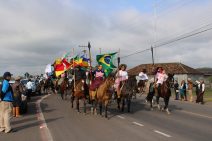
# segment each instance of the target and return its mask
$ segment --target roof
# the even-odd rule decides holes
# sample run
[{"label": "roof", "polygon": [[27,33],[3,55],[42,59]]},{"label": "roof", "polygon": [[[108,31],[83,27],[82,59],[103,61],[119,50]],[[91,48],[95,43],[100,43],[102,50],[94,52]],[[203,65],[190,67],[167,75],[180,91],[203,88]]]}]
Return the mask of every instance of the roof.
[{"label": "roof", "polygon": [[147,70],[147,74],[151,75],[157,67],[161,67],[166,70],[167,73],[180,74],[203,74],[203,73],[199,71],[184,64],[180,63],[159,63],[154,65],[152,64],[142,64],[133,68],[129,70],[128,71],[129,75],[137,75],[143,70],[141,69],[145,69]]},{"label": "roof", "polygon": [[205,76],[212,76],[212,68],[197,68],[197,70],[203,73],[204,73]]}]

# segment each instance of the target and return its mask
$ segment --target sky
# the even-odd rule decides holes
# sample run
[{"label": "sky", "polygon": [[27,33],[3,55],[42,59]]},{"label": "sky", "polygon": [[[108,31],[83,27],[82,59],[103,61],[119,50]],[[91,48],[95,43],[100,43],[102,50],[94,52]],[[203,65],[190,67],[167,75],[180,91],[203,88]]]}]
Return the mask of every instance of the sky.
[{"label": "sky", "polygon": [[[48,63],[53,63],[56,58],[60,58],[67,52],[75,50],[75,54],[79,53],[84,49],[77,47],[80,45],[86,45],[90,40],[93,59],[95,61],[95,55],[99,53],[100,48],[103,53],[117,52],[120,48],[120,56],[122,57],[137,51],[141,51],[177,38],[177,37],[212,27],[212,1],[208,0],[116,0],[0,0],[0,75],[7,71],[9,71],[16,75],[22,75],[26,72],[33,74],[39,74],[44,73],[45,67]],[[212,30],[166,45],[154,49],[154,57],[156,63],[176,62],[180,62],[195,68],[202,67],[212,67],[212,54]],[[137,65],[147,63],[152,63],[150,50],[145,52],[127,57],[121,59],[121,63],[126,63],[130,69]]]}]

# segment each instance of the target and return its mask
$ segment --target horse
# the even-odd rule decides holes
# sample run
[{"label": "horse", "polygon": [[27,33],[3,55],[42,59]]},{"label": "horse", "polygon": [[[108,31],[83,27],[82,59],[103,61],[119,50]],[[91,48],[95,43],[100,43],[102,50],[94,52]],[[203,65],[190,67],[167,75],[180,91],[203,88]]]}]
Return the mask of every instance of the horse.
[{"label": "horse", "polygon": [[146,93],[146,89],[147,81],[145,80],[139,80],[139,82],[137,83],[138,91],[139,95],[140,93],[140,96]]},{"label": "horse", "polygon": [[44,94],[50,93],[49,92],[51,89],[54,94],[55,92],[55,90],[53,82],[51,79],[45,79],[47,80],[43,80],[41,83],[41,86],[42,84]]},{"label": "horse", "polygon": [[124,83],[123,81],[123,84],[121,88],[120,93],[117,93],[118,96],[117,101],[119,111],[120,109],[120,103],[122,104],[121,109],[122,112],[124,112],[125,104],[126,101],[127,103],[127,111],[130,112],[131,104],[132,97],[134,93],[138,88],[137,87],[137,81],[135,77],[134,76],[130,76]]},{"label": "horse", "polygon": [[62,100],[66,100],[67,98],[69,86],[69,82],[68,78],[65,78],[62,82],[60,86],[60,91]]},{"label": "horse", "polygon": [[[168,108],[169,101],[171,94],[171,85],[173,81],[173,78],[174,74],[168,74],[168,77],[166,81],[161,85],[161,90],[159,94],[156,86],[155,84],[155,91],[157,92],[156,99],[157,106],[159,110],[161,110],[161,108],[159,104],[159,101],[160,97],[164,99],[165,107],[164,105],[164,109],[163,107],[162,110],[164,110],[168,113],[166,114],[170,114],[170,112]],[[151,105],[152,105],[152,100],[153,99],[149,100]]]},{"label": "horse", "polygon": [[108,107],[109,103],[112,98],[112,93],[111,89],[115,83],[115,80],[113,75],[109,75],[111,76],[108,76],[104,82],[98,87],[96,91],[89,90],[91,91],[89,92],[91,103],[92,105],[91,112],[97,114],[97,105],[99,104],[100,115],[102,115],[103,104],[105,108],[105,118],[109,117],[108,116]]},{"label": "horse", "polygon": [[81,79],[77,81],[76,82],[72,81],[71,86],[72,91],[71,100],[71,105],[72,109],[74,107],[73,105],[75,98],[76,100],[76,107],[78,112],[80,112],[79,104],[79,100],[82,99],[83,101],[83,106],[84,104],[83,110],[84,108],[84,113],[86,113],[86,98],[87,88],[88,90],[86,82],[85,83],[84,79]]}]

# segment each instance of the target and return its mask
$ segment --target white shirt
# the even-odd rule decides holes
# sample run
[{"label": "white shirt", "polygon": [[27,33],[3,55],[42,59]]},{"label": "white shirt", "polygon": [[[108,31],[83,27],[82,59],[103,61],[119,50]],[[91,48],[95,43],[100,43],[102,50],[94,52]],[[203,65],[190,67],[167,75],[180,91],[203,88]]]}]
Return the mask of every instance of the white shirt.
[{"label": "white shirt", "polygon": [[163,82],[167,80],[168,76],[166,74],[158,73],[157,72],[156,78],[158,79],[157,84],[163,84]]},{"label": "white shirt", "polygon": [[139,75],[139,79],[142,80],[148,80],[148,78],[147,74],[146,74],[142,72],[140,72]]},{"label": "white shirt", "polygon": [[121,81],[127,80],[128,79],[128,75],[127,71],[118,70],[120,71],[117,73],[117,76],[120,80]]},{"label": "white shirt", "polygon": [[31,81],[29,81],[26,85],[27,90],[28,89],[32,89],[33,85]]}]

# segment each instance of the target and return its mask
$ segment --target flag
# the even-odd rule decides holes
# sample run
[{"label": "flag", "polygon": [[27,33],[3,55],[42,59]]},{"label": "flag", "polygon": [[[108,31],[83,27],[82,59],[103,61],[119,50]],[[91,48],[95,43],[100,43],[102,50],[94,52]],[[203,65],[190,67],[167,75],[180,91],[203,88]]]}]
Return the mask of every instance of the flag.
[{"label": "flag", "polygon": [[58,58],[55,62],[55,65],[54,65],[56,77],[60,76],[62,74],[69,69],[70,69],[71,65],[72,64],[68,63],[66,59],[60,60],[62,59],[59,60]]},{"label": "flag", "polygon": [[89,61],[91,60],[87,58],[83,55],[82,57],[81,55],[82,60],[81,65],[83,67],[88,67],[89,65]]},{"label": "flag", "polygon": [[[83,56],[85,55],[79,56],[78,55],[74,58],[74,62],[72,62],[72,65],[74,63],[74,66],[78,65],[82,67],[88,67],[89,65],[89,59],[85,57]],[[72,61],[73,61],[73,60],[72,59]]]},{"label": "flag", "polygon": [[106,77],[107,76],[112,72],[115,67],[116,69],[116,67],[113,63],[114,58],[116,54],[117,53],[110,53],[112,54],[107,54],[97,55],[96,58],[97,61],[100,66],[101,64],[105,72]]}]

